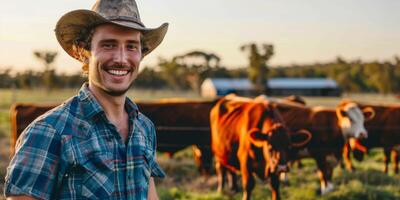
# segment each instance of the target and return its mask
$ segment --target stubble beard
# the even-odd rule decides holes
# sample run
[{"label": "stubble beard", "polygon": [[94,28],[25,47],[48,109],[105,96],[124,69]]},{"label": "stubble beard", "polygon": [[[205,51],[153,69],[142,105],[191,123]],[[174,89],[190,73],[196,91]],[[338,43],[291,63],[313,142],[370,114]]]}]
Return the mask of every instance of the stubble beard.
[{"label": "stubble beard", "polygon": [[108,90],[102,87],[100,88],[104,91],[103,92],[109,95],[114,97],[118,97],[126,95],[127,91],[130,89],[133,84],[133,81],[132,81],[129,86],[125,89],[121,90]]},{"label": "stubble beard", "polygon": [[[124,89],[118,90],[107,89],[103,83],[105,81],[100,79],[101,74],[99,71],[96,73],[100,73],[96,76],[98,77],[94,76],[94,85],[96,85],[102,92],[106,94],[114,97],[118,97],[126,95],[127,92],[132,86],[136,77],[129,83],[129,86]],[[135,73],[136,68],[134,67],[129,67],[133,69],[128,73]],[[101,70],[105,72],[103,73],[107,73],[102,66],[100,69]]]}]

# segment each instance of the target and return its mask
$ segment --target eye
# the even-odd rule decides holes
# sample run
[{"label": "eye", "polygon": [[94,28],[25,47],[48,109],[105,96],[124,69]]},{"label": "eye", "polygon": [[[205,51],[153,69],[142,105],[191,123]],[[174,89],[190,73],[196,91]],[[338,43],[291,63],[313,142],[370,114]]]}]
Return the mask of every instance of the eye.
[{"label": "eye", "polygon": [[127,44],[126,48],[131,51],[137,51],[138,49],[138,45],[136,44]]},{"label": "eye", "polygon": [[116,45],[112,43],[103,43],[102,46],[103,49],[107,49],[107,50],[115,48]]}]

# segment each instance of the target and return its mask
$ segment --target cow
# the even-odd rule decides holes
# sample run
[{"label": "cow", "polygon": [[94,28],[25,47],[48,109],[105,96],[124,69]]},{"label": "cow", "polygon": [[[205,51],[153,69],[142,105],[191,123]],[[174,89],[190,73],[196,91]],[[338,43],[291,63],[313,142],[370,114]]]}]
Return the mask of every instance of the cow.
[{"label": "cow", "polygon": [[302,105],[306,105],[306,102],[304,98],[300,96],[296,95],[289,95],[291,96],[284,97],[283,100],[285,101],[297,103]]},{"label": "cow", "polygon": [[[176,152],[181,150],[189,146],[192,146],[195,161],[198,165],[199,171],[204,175],[209,175],[212,168],[211,136],[210,129],[209,116],[211,109],[217,100],[209,100],[201,101],[178,99],[163,99],[156,102],[137,102],[140,111],[145,115],[150,118],[155,125],[157,136],[157,151],[164,152],[171,156]],[[33,104],[19,103],[13,105],[10,110],[11,118],[12,135],[11,148],[11,154],[14,154],[14,148],[17,138],[28,125],[36,118],[57,105],[41,105]]]},{"label": "cow", "polygon": [[[382,105],[371,104],[356,102],[361,108],[366,108],[371,107],[374,111],[375,115],[372,119],[365,122],[365,126],[369,133],[368,138],[357,140],[352,141],[347,145],[345,147],[343,155],[346,167],[349,170],[353,170],[354,168],[349,157],[351,149],[357,160],[362,160],[363,155],[371,148],[384,148],[384,172],[388,173],[389,164],[391,159],[391,153],[393,153],[394,165],[394,171],[396,174],[399,173],[399,167],[398,165],[400,149],[400,125],[399,121],[400,117],[400,104]],[[346,99],[343,103],[347,103]]]},{"label": "cow", "polygon": [[[312,157],[316,162],[318,169],[318,175],[320,179],[320,194],[323,195],[333,190],[334,186],[332,182],[332,174],[334,168],[342,158],[342,153],[344,145],[349,138],[362,138],[367,137],[367,132],[363,124],[365,115],[370,116],[370,108],[362,110],[355,104],[350,102],[339,104],[336,109],[325,108],[320,106],[312,107],[305,106],[298,103],[293,103],[286,100],[274,100],[276,107],[281,114],[288,128],[292,131],[303,129],[308,130],[312,135],[311,140],[304,149],[295,149],[288,155],[292,155],[289,160],[296,160],[305,157]],[[262,96],[255,99],[259,101],[269,100]]]},{"label": "cow", "polygon": [[253,173],[263,180],[269,178],[272,195],[272,199],[280,199],[279,188],[279,174],[288,170],[287,162],[288,156],[288,152],[291,146],[299,146],[304,145],[310,140],[311,134],[301,130],[291,137],[279,113],[273,105],[267,102],[255,102],[254,100],[233,95],[229,95],[220,99],[212,109],[210,115],[210,119],[212,139],[211,145],[215,160],[216,171],[218,178],[218,191],[221,192],[224,180],[224,173],[227,169],[233,175],[240,171],[242,178],[243,200],[250,199],[252,191],[255,185]]}]

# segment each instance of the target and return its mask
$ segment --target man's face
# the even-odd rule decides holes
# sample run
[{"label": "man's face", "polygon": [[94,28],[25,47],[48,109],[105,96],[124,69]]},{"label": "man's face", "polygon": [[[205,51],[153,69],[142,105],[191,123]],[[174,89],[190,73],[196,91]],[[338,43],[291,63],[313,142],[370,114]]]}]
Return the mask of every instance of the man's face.
[{"label": "man's face", "polygon": [[113,96],[119,96],[124,95],[137,76],[140,62],[142,57],[140,40],[141,32],[131,29],[125,28],[110,24],[106,24],[96,27],[91,42],[91,47],[89,59],[89,86],[93,89],[102,91]]}]

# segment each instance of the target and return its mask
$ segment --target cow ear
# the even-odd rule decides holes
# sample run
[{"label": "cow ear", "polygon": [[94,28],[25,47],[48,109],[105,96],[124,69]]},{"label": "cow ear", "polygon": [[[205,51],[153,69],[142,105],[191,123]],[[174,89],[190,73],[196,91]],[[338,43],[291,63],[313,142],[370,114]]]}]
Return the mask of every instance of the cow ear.
[{"label": "cow ear", "polygon": [[299,148],[299,147],[303,147],[311,140],[312,136],[311,132],[307,131],[309,130],[302,129],[297,131],[291,135],[291,146]]},{"label": "cow ear", "polygon": [[371,107],[366,107],[362,109],[363,115],[364,113],[365,121],[368,121],[374,118],[375,116],[375,112],[373,108]]},{"label": "cow ear", "polygon": [[340,115],[343,117],[347,117],[348,116],[347,112],[342,109],[340,109]]},{"label": "cow ear", "polygon": [[261,133],[260,129],[256,128],[254,128],[250,130],[248,135],[249,135],[251,143],[258,147],[262,147],[264,143],[264,142],[268,140],[268,135],[266,134]]},{"label": "cow ear", "polygon": [[342,120],[345,116],[346,118],[347,116],[346,110],[345,112],[342,108],[337,108],[336,110],[336,114],[339,122],[342,121]]}]

